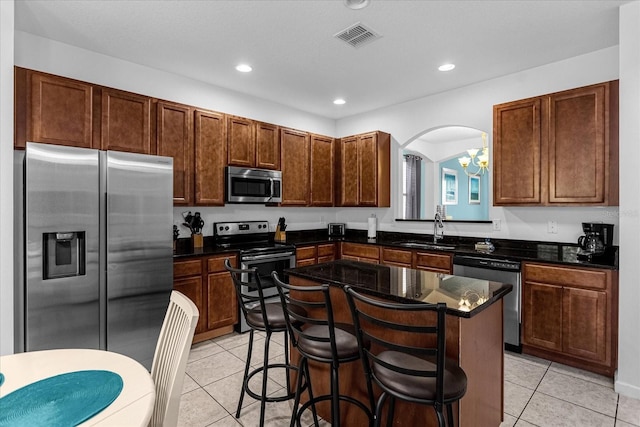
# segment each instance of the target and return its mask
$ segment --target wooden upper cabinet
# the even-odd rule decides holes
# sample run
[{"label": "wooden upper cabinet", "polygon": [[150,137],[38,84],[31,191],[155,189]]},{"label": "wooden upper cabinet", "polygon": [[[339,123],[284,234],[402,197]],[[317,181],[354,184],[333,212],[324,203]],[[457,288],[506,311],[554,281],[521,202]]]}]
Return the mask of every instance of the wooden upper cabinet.
[{"label": "wooden upper cabinet", "polygon": [[224,197],[225,187],[224,171],[227,155],[226,124],[226,118],[224,114],[205,110],[196,110],[194,123],[195,133],[195,205],[224,206]]},{"label": "wooden upper cabinet", "polygon": [[338,155],[339,161],[339,183],[337,186],[339,198],[337,206],[358,206],[358,186],[359,182],[358,175],[357,159],[358,155],[358,140],[357,136],[342,138],[339,143]]},{"label": "wooden upper cabinet", "polygon": [[377,134],[371,133],[359,137],[358,146],[358,165],[359,179],[358,198],[360,206],[378,206],[377,199],[377,189],[378,183],[377,176],[378,156],[377,147]]},{"label": "wooden upper cabinet", "polygon": [[494,106],[494,205],[548,205],[563,206],[596,205],[618,205],[618,81],[613,81]]},{"label": "wooden upper cabinet", "polygon": [[602,84],[551,95],[549,101],[549,138],[548,142],[549,164],[549,204],[607,204],[608,187],[610,163],[608,154],[609,140],[608,135],[609,95],[608,84]]},{"label": "wooden upper cabinet", "polygon": [[255,165],[258,168],[277,170],[280,170],[281,160],[280,140],[279,127],[268,123],[256,122],[255,127],[256,154]]},{"label": "wooden upper cabinet", "polygon": [[112,89],[102,89],[101,137],[100,148],[104,150],[111,150],[150,154],[155,154],[155,144],[151,144],[151,98],[144,96]]},{"label": "wooden upper cabinet", "polygon": [[281,162],[282,174],[282,205],[295,206],[307,206],[309,203],[309,186],[310,154],[310,139],[308,133],[291,129],[281,128],[281,142],[282,158]]},{"label": "wooden upper cabinet", "polygon": [[193,111],[190,106],[162,101],[157,103],[157,155],[173,157],[174,181],[174,205],[187,205],[192,204],[194,191],[193,145],[192,117]]},{"label": "wooden upper cabinet", "polygon": [[363,206],[390,207],[390,135],[380,131],[343,138],[339,141],[336,153],[339,175],[337,180],[337,206]]},{"label": "wooden upper cabinet", "polygon": [[333,206],[334,202],[334,139],[318,135],[311,135],[310,142],[310,163],[310,206]]},{"label": "wooden upper cabinet", "polygon": [[16,79],[15,146],[23,149],[28,141],[86,148],[98,148],[93,145],[93,85],[83,82],[24,69],[16,68]]},{"label": "wooden upper cabinet", "polygon": [[232,116],[227,116],[227,123],[228,165],[244,167],[255,167],[256,152],[255,125],[252,120],[240,117]]},{"label": "wooden upper cabinet", "polygon": [[542,175],[541,150],[541,131],[540,127],[541,107],[541,98],[534,98],[500,105],[494,107],[494,143],[493,147],[494,191],[494,205],[502,205],[526,203],[537,204],[541,203],[541,179]]}]

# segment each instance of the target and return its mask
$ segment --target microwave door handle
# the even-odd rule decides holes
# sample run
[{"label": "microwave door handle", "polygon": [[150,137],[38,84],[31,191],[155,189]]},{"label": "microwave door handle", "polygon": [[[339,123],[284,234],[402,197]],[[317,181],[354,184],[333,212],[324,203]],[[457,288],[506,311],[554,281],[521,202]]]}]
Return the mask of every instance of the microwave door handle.
[{"label": "microwave door handle", "polygon": [[273,198],[274,188],[274,180],[271,178],[269,178],[270,184],[270,191],[268,200],[271,200]]}]

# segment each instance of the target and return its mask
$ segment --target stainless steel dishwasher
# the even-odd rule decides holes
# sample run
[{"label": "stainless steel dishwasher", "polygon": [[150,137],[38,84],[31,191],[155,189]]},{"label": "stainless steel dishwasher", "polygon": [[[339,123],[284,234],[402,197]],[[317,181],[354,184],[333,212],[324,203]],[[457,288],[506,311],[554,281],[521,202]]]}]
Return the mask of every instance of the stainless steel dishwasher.
[{"label": "stainless steel dishwasher", "polygon": [[496,259],[485,256],[471,255],[455,255],[453,261],[453,274],[468,277],[505,283],[513,285],[513,290],[504,297],[504,334],[505,348],[512,351],[521,352],[520,330],[521,332],[521,264],[519,261],[500,259]]}]

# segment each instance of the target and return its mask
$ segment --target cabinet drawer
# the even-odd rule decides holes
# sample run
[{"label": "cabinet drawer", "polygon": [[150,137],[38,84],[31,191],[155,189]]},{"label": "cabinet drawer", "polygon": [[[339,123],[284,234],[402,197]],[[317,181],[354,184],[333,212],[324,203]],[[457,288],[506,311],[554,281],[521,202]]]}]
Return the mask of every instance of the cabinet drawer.
[{"label": "cabinet drawer", "polygon": [[174,274],[174,278],[193,276],[202,274],[202,267],[200,259],[192,259],[194,260],[182,261],[175,261],[173,267]]},{"label": "cabinet drawer", "polygon": [[334,257],[335,255],[335,245],[336,244],[332,243],[330,244],[326,244],[318,245],[317,249],[317,253],[318,257],[325,257],[330,256]]},{"label": "cabinet drawer", "polygon": [[224,261],[228,258],[232,267],[236,267],[236,256],[231,254],[227,255],[212,257],[207,259],[207,269],[208,273],[218,272],[222,272],[226,270],[224,266]]},{"label": "cabinet drawer", "polygon": [[416,255],[416,263],[415,261],[416,268],[421,267],[427,267],[434,268],[442,270],[451,271],[452,260],[452,256],[447,254],[439,254],[433,253],[417,252]]},{"label": "cabinet drawer", "polygon": [[371,258],[369,259],[379,260],[379,247],[374,245],[365,245],[349,243],[342,243],[342,254],[345,255],[354,257]]},{"label": "cabinet drawer", "polygon": [[382,248],[382,259],[383,263],[392,262],[392,263],[411,264],[412,260],[412,251],[402,250],[387,248]]},{"label": "cabinet drawer", "polygon": [[598,269],[582,269],[566,267],[546,265],[530,264],[524,264],[524,280],[529,281],[562,285],[567,286],[596,289],[606,289],[610,279],[611,271]]},{"label": "cabinet drawer", "polygon": [[314,246],[306,246],[308,247],[304,247],[298,248],[296,250],[296,260],[316,259],[316,247]]}]

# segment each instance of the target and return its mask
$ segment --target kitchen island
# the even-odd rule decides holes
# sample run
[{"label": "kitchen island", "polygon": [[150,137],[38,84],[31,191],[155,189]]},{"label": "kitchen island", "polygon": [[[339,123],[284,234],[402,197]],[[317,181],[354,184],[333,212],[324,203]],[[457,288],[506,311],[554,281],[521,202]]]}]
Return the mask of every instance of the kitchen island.
[{"label": "kitchen island", "polygon": [[[459,426],[499,426],[503,415],[503,381],[504,377],[503,330],[503,309],[502,298],[512,290],[512,285],[405,268],[372,264],[353,261],[340,260],[331,262],[286,270],[291,285],[306,286],[329,283],[335,322],[353,323],[343,289],[344,285],[350,285],[363,293],[396,302],[421,302],[430,303],[443,302],[447,304],[446,348],[447,356],[458,363],[464,370],[468,379],[467,392],[458,404],[454,406],[454,415]],[[394,425],[403,426],[419,425],[436,426],[437,421],[432,407],[397,401]],[[362,365],[359,361],[340,365],[340,392],[351,396],[363,402],[368,402]],[[309,362],[314,395],[329,394],[329,365]],[[357,407],[341,403],[341,416],[343,425],[367,425],[366,416]],[[330,408],[324,401],[318,408],[320,416],[330,420]],[[298,351],[292,351],[292,362],[298,363]],[[428,317],[434,313],[420,313]],[[304,392],[302,402],[308,397]]]}]

